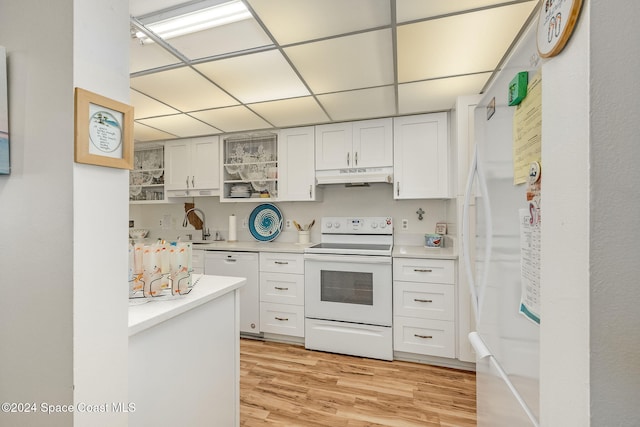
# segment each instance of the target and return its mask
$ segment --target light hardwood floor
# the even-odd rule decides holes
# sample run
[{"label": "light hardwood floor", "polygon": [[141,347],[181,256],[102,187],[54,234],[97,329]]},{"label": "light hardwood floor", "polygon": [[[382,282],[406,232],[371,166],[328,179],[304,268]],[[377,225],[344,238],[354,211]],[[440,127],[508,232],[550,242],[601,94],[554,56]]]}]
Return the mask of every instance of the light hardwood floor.
[{"label": "light hardwood floor", "polygon": [[475,385],[475,373],[408,362],[391,362],[305,350],[302,346],[245,339],[241,339],[240,376],[241,426],[310,426],[315,427],[414,426],[467,427],[476,426]]}]

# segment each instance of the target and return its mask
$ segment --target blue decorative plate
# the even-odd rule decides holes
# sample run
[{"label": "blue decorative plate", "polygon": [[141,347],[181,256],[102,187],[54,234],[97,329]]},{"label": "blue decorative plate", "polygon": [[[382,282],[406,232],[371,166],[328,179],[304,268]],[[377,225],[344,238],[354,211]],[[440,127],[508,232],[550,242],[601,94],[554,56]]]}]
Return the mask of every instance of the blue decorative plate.
[{"label": "blue decorative plate", "polygon": [[270,203],[265,203],[257,206],[251,213],[249,219],[249,229],[252,236],[259,241],[270,241],[276,238],[280,233],[282,229],[283,223],[282,215],[279,209],[274,205]]}]

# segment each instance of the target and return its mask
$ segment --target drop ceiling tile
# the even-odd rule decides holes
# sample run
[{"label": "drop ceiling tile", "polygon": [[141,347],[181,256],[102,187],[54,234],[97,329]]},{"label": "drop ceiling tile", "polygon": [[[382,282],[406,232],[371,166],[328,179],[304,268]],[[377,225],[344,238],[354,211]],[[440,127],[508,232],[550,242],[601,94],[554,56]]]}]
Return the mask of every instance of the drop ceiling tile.
[{"label": "drop ceiling tile", "polygon": [[528,2],[470,13],[405,25],[398,27],[398,79],[400,83],[487,71],[494,69],[529,16],[535,3]]},{"label": "drop ceiling tile", "polygon": [[309,92],[286,60],[278,50],[268,51],[221,60],[212,61],[207,63],[196,65],[195,68],[214,81],[235,97],[244,103],[251,103],[277,99],[282,99],[309,95]]},{"label": "drop ceiling tile", "polygon": [[390,25],[390,0],[384,0],[331,0],[307,0],[303,1],[295,0],[248,0],[248,4],[259,16],[279,44],[283,45],[378,27]]},{"label": "drop ceiling tile", "polygon": [[[436,1],[414,0],[396,0],[396,18],[398,23],[462,12],[470,10],[494,6],[512,2],[512,0],[458,0]],[[535,4],[538,0],[530,0],[530,2]]]},{"label": "drop ceiling tile", "polygon": [[393,86],[382,87],[341,92],[323,95],[318,95],[318,100],[325,108],[333,120],[352,120],[396,115],[395,98],[395,91]]},{"label": "drop ceiling tile", "polygon": [[259,129],[270,128],[274,127],[244,106],[237,106],[232,107],[208,110],[191,113],[192,116],[217,128],[225,132],[233,132]]},{"label": "drop ceiling tile", "polygon": [[146,14],[178,5],[185,2],[182,0],[129,0],[129,12],[131,16],[138,16]]},{"label": "drop ceiling tile", "polygon": [[130,90],[130,103],[135,106],[134,111],[134,118],[136,119],[167,115],[179,113],[180,112],[160,102],[149,97],[134,90]]},{"label": "drop ceiling tile", "polygon": [[323,93],[387,85],[394,82],[393,55],[391,29],[381,30],[289,47],[285,49],[285,53],[290,59],[314,93]]},{"label": "drop ceiling tile", "polygon": [[314,98],[310,97],[305,97],[281,100],[259,103],[250,105],[250,108],[277,127],[288,127],[305,125],[326,122],[330,120]]},{"label": "drop ceiling tile", "polygon": [[159,130],[137,122],[134,122],[134,141],[138,142],[151,141],[163,140],[175,138],[176,136],[169,133],[165,132]]},{"label": "drop ceiling tile", "polygon": [[398,89],[399,107],[399,114],[406,114],[419,113],[449,110],[453,107],[458,96],[479,94],[485,84],[490,77],[492,72],[478,74],[447,78],[413,83],[401,84]]},{"label": "drop ceiling tile", "polygon": [[153,43],[141,45],[137,39],[131,39],[130,44],[130,72],[133,73],[157,68],[170,65],[176,64],[180,62],[176,57],[169,53],[164,49]]},{"label": "drop ceiling tile", "polygon": [[168,39],[168,43],[191,60],[206,58],[259,47],[272,45],[272,41],[254,18],[245,20],[174,38]]},{"label": "drop ceiling tile", "polygon": [[184,114],[175,115],[152,118],[138,120],[139,123],[156,128],[157,129],[174,135],[178,137],[189,137],[216,134],[221,132],[220,130],[188,115]]},{"label": "drop ceiling tile", "polygon": [[137,77],[131,79],[131,87],[136,90],[165,103],[183,112],[222,107],[239,104],[234,99],[193,70],[187,67],[175,69]]}]

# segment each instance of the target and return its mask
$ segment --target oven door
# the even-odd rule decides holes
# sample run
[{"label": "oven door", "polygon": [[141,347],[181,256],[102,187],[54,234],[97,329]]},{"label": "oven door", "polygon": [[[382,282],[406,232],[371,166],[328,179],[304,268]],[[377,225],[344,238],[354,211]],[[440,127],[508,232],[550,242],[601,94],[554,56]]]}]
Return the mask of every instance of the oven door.
[{"label": "oven door", "polygon": [[318,254],[305,254],[305,317],[310,318],[341,321],[384,326],[392,326],[392,274],[391,257],[377,256],[341,255]]}]

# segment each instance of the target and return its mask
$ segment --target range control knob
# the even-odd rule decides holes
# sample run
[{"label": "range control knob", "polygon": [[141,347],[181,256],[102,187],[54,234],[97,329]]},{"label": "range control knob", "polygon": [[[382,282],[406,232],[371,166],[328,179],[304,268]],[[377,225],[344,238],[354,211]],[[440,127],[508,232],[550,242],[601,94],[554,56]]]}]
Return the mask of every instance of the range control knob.
[{"label": "range control knob", "polygon": [[387,226],[386,221],[385,223],[384,221],[380,223],[380,228],[384,228],[382,229],[386,228],[386,224]]},{"label": "range control knob", "polygon": [[334,228],[338,229],[336,228],[340,228],[340,224],[339,222],[336,222],[333,224]]},{"label": "range control knob", "polygon": [[325,228],[332,228],[332,224],[331,222],[327,222],[325,226],[327,227]]},{"label": "range control knob", "polygon": [[374,222],[371,224],[371,228],[376,229],[378,226],[378,224]]}]

